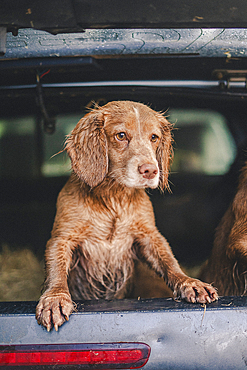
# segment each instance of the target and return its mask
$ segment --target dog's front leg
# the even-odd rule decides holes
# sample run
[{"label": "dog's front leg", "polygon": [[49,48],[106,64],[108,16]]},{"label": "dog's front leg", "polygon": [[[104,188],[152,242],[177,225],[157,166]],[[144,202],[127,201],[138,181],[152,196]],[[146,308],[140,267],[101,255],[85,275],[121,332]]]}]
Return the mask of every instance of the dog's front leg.
[{"label": "dog's front leg", "polygon": [[39,324],[43,325],[49,332],[53,325],[57,332],[59,326],[63,324],[65,320],[68,320],[70,315],[74,309],[74,306],[72,302],[68,287],[67,278],[68,272],[71,262],[72,251],[73,244],[68,240],[61,240],[54,238],[47,242],[46,253],[46,276],[45,287],[46,289],[40,299],[36,309],[36,318]]},{"label": "dog's front leg", "polygon": [[163,278],[169,287],[173,290],[174,299],[184,299],[189,302],[196,303],[210,303],[213,301],[217,300],[218,296],[216,290],[211,285],[196,279],[188,277],[181,269],[171,250],[170,246],[166,240],[158,231],[154,229],[144,233],[139,233],[135,241],[136,249],[136,253],[139,258],[144,261],[159,275]]}]

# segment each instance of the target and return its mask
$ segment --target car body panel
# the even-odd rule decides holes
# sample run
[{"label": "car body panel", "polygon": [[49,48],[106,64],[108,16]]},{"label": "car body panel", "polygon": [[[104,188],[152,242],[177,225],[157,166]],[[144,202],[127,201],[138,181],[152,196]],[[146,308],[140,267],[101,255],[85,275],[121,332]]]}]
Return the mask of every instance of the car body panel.
[{"label": "car body panel", "polygon": [[247,48],[246,43],[247,33],[246,29],[205,28],[185,29],[137,29],[134,28],[130,29],[112,29],[94,30],[88,29],[81,33],[72,33],[53,35],[44,31],[29,29],[23,29],[19,30],[18,35],[14,37],[9,31],[6,40],[6,51],[4,56],[0,58],[1,61],[19,58],[58,57],[64,57],[93,56],[99,58],[108,57],[145,56],[149,56],[153,57],[158,56],[176,57],[181,56],[222,57],[226,58],[243,57],[247,55]]},{"label": "car body panel", "polygon": [[235,297],[220,298],[218,302],[205,306],[188,304],[167,299],[139,300],[78,302],[77,311],[70,318],[69,322],[62,326],[57,333],[54,329],[49,333],[37,324],[35,317],[35,303],[0,303],[0,323],[1,327],[0,338],[1,345],[27,344],[92,343],[123,342],[139,342],[148,344],[151,348],[150,358],[144,369],[218,369],[222,367],[226,369],[245,369],[247,359],[246,348],[247,326],[247,314],[246,297],[236,298]]}]

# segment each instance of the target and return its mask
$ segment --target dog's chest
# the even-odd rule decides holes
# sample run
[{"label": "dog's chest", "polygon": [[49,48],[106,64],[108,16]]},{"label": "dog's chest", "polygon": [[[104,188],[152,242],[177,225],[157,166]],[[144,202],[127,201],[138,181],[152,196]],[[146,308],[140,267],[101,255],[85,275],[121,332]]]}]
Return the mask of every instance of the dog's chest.
[{"label": "dog's chest", "polygon": [[132,230],[133,220],[133,214],[121,212],[121,214],[114,212],[103,213],[99,213],[91,220],[90,225],[92,241],[96,237],[97,240],[102,242],[108,249],[112,249],[116,248],[120,245],[125,245],[133,242]]},{"label": "dog's chest", "polygon": [[[94,214],[87,226],[87,232],[86,237],[80,247],[79,257],[80,263],[77,267],[81,266],[82,272],[78,272],[78,275],[83,275],[83,282],[84,291],[80,295],[85,298],[113,297],[116,293],[128,280],[132,273],[134,264],[135,255],[132,248],[133,242],[133,236],[131,230],[132,218],[121,217],[116,213],[111,212],[107,214],[106,211],[104,214],[98,213],[98,215]],[[97,289],[93,289],[96,285]],[[87,284],[85,283],[86,278]]]},{"label": "dog's chest", "polygon": [[134,255],[132,246],[134,241],[133,230],[133,224],[134,216],[132,211],[123,207],[119,213],[117,209],[100,210],[95,210],[88,215],[85,229],[86,233],[82,235],[83,239],[81,245],[81,252],[92,265],[102,267],[104,270],[109,268],[112,270],[120,270],[126,264],[132,263]]}]

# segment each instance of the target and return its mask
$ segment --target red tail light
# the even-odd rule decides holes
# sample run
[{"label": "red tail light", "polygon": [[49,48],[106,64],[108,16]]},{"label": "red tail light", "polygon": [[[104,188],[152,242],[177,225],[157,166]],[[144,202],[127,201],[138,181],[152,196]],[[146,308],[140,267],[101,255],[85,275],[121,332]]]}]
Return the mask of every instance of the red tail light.
[{"label": "red tail light", "polygon": [[134,369],[144,366],[148,360],[150,353],[150,348],[148,345],[141,343],[110,343],[106,344],[82,344],[40,345],[24,345],[0,346],[0,366],[36,366],[41,365],[54,368],[54,365],[80,365],[80,369],[105,369],[106,367],[109,369],[124,369],[129,368]]}]

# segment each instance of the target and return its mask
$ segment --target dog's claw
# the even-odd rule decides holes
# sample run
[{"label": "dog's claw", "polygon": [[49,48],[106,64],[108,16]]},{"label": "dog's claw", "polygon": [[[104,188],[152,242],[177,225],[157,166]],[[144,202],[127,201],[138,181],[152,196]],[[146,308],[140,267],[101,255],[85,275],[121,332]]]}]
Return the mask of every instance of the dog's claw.
[{"label": "dog's claw", "polygon": [[216,291],[214,287],[210,285],[199,280],[187,277],[181,284],[178,288],[178,296],[192,303],[200,303],[204,304],[211,303],[216,300],[218,299],[217,291]]},{"label": "dog's claw", "polygon": [[211,303],[211,298],[210,300],[209,296],[206,296],[206,299],[208,303]]},{"label": "dog's claw", "polygon": [[41,298],[36,310],[36,317],[39,323],[45,327],[49,333],[53,326],[57,332],[60,325],[61,326],[64,322],[69,320],[69,315],[74,311],[74,306],[69,295],[62,292],[59,296],[57,293],[54,297],[45,293]]}]

